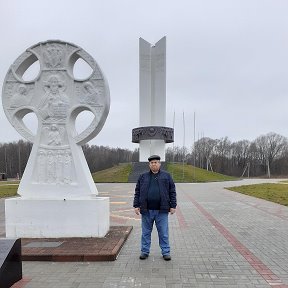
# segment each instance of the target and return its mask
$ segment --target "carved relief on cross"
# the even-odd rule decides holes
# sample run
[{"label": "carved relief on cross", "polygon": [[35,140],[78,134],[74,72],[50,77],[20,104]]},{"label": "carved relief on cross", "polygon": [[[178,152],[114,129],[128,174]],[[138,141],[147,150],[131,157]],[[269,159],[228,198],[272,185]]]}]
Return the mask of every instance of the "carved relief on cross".
[{"label": "carved relief on cross", "polygon": [[[88,142],[98,134],[102,128],[108,115],[110,105],[109,88],[104,76],[95,60],[81,48],[73,44],[57,40],[53,40],[39,43],[29,48],[15,60],[7,73],[3,87],[2,102],[7,118],[17,131],[25,138],[34,143],[33,148],[18,191],[20,195],[30,197],[66,197],[78,195],[97,194],[97,190],[94,184],[82,151],[81,146]],[[76,79],[73,73],[74,65],[79,58],[85,61],[92,69],[91,75],[85,79]],[[85,130],[78,134],[75,127],[76,118],[83,110],[93,113],[94,117],[91,123]],[[36,136],[29,130],[22,120],[28,113],[35,113],[38,120],[38,127]],[[37,60],[40,65],[40,70],[36,78],[30,81],[24,81],[23,76],[26,70]]]}]

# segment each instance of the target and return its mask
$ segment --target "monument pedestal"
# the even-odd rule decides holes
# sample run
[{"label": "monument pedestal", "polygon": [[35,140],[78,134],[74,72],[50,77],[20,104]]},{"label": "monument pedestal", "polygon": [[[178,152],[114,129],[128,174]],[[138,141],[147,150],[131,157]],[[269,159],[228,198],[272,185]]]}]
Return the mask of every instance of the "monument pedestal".
[{"label": "monument pedestal", "polygon": [[109,197],[99,197],[92,195],[92,196],[64,199],[32,199],[20,197],[20,198],[5,199],[6,234],[6,237],[33,238],[49,238],[72,237],[104,237],[109,230]]}]

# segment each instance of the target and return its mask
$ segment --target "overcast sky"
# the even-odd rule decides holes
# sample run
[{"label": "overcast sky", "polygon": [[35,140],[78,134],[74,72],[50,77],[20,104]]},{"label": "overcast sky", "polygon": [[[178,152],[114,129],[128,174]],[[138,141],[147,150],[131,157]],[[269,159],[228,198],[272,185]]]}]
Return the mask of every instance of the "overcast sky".
[{"label": "overcast sky", "polygon": [[[173,115],[175,110],[175,145],[182,146],[185,140],[185,145],[190,148],[193,143],[193,116],[195,111],[196,119],[196,140],[202,136],[218,139],[226,136],[232,141],[247,139],[252,140],[271,131],[288,137],[288,0],[272,0],[196,0],[177,1],[151,0],[76,0],[51,0],[47,1],[17,0],[0,0],[0,58],[0,79],[1,87],[9,67],[19,55],[34,44],[51,39],[58,39],[76,44],[88,52],[99,64],[109,83],[111,102],[110,112],[102,131],[89,144],[135,149],[139,145],[131,143],[131,130],[139,126],[139,36],[153,44],[163,37],[167,36],[167,97],[166,126],[173,127]],[[8,121],[1,105],[0,114],[0,142],[7,142],[22,139]],[[183,111],[186,129],[185,139],[183,135]]]}]

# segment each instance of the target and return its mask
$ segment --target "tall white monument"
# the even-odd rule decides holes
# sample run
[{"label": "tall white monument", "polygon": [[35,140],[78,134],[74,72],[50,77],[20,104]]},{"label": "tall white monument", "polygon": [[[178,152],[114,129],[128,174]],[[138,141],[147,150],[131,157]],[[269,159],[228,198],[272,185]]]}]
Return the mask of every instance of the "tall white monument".
[{"label": "tall white monument", "polygon": [[140,123],[140,127],[136,128],[132,130],[132,142],[139,143],[139,162],[147,162],[148,156],[155,154],[159,155],[164,162],[165,160],[165,143],[169,143],[173,142],[174,133],[172,128],[165,127],[166,125],[166,37],[163,37],[153,46],[142,38],[139,39],[139,61],[140,71],[139,75]]},{"label": "tall white monument", "polygon": [[[73,44],[57,40],[38,43],[31,47],[16,59],[7,73],[3,87],[2,102],[7,118],[18,132],[29,141],[33,142],[33,147],[18,190],[19,198],[5,199],[6,237],[29,237],[33,238],[48,237],[103,237],[109,231],[109,197],[97,197],[98,192],[90,172],[81,147],[99,133],[105,123],[110,107],[109,87],[101,70],[95,60],[81,48]],[[76,79],[73,72],[74,64],[79,58],[85,61],[91,68],[92,72],[90,76],[85,79]],[[88,127],[78,134],[75,127],[76,118],[82,111],[88,111],[94,113],[94,118]],[[23,119],[27,113],[35,113],[38,120],[38,128],[35,136],[25,125]],[[26,70],[38,60],[41,67],[38,76],[30,81],[24,81],[23,76]]]}]

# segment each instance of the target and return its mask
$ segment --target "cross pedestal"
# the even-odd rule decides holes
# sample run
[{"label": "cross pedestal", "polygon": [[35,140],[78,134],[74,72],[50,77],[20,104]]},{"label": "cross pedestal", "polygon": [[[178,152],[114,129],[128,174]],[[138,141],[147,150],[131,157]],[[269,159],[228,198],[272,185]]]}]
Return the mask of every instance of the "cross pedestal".
[{"label": "cross pedestal", "polygon": [[25,199],[23,197],[5,200],[6,220],[6,237],[37,238],[49,238],[72,237],[104,237],[109,229],[109,199],[106,197],[86,196],[88,197],[73,197],[66,199]]}]

